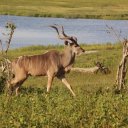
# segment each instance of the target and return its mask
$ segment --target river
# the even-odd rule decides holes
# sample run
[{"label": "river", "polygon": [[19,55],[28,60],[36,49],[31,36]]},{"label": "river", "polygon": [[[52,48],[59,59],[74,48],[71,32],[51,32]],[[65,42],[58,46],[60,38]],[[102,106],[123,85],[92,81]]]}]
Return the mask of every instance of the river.
[{"label": "river", "polygon": [[63,44],[63,41],[59,40],[57,37],[57,33],[51,28],[48,26],[51,25],[56,24],[63,25],[65,30],[65,33],[69,35],[73,35],[77,37],[79,43],[87,44],[104,43],[114,43],[118,41],[114,35],[115,34],[109,33],[107,33],[108,28],[105,26],[107,25],[114,28],[114,29],[117,33],[121,35],[122,38],[127,38],[128,34],[128,20],[109,20],[89,19],[75,19],[55,18],[46,18],[38,17],[40,18],[34,17],[14,16],[10,16],[0,15],[0,38],[4,42],[5,42],[5,38],[3,34],[1,34],[2,33],[6,33],[7,30],[6,30],[4,26],[5,26],[7,22],[13,22],[17,27],[14,34],[11,45],[12,48],[16,48],[21,47],[32,45],[46,45]]}]

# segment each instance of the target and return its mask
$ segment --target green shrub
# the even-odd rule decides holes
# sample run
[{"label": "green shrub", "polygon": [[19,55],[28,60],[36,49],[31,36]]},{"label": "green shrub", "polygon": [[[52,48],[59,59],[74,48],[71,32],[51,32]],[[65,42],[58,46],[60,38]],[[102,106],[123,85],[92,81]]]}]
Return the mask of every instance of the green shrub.
[{"label": "green shrub", "polygon": [[1,73],[0,76],[0,93],[3,93],[5,89],[6,79],[7,78],[5,74],[3,73]]}]

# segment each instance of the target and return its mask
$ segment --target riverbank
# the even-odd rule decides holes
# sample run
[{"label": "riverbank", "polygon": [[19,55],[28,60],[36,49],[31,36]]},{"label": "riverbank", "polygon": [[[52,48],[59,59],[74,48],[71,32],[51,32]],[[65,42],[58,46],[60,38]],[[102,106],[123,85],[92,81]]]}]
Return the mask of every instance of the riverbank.
[{"label": "riverbank", "polygon": [[96,1],[92,0],[74,0],[76,1],[70,0],[63,0],[65,1],[56,0],[52,1],[48,0],[47,1],[41,0],[43,1],[37,0],[36,1],[30,0],[28,1],[24,0],[20,0],[20,2],[17,2],[17,0],[14,0],[10,2],[9,0],[1,0],[0,3],[0,14],[3,15],[10,15],[25,16],[44,17],[54,17],[61,18],[59,17],[66,18],[77,18],[96,19],[128,19],[128,10],[127,5],[128,7],[128,1],[126,0],[106,0],[108,1],[100,0]]}]

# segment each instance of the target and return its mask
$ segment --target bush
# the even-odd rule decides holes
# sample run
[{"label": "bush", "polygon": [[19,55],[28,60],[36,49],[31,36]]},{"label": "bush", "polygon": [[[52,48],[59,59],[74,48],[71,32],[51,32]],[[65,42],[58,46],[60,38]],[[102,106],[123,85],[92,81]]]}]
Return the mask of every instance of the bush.
[{"label": "bush", "polygon": [[0,93],[4,92],[5,88],[6,80],[6,75],[3,73],[1,73],[0,78]]}]

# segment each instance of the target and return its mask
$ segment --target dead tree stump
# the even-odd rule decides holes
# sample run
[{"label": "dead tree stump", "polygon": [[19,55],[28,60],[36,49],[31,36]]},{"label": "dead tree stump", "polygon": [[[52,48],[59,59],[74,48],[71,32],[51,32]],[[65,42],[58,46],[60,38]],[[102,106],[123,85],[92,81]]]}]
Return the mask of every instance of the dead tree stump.
[{"label": "dead tree stump", "polygon": [[128,50],[128,41],[126,38],[125,41],[123,43],[123,54],[122,59],[119,65],[117,70],[116,81],[117,88],[119,91],[125,88],[124,84],[125,86],[125,83],[126,80],[125,79],[127,71],[127,64]]}]

